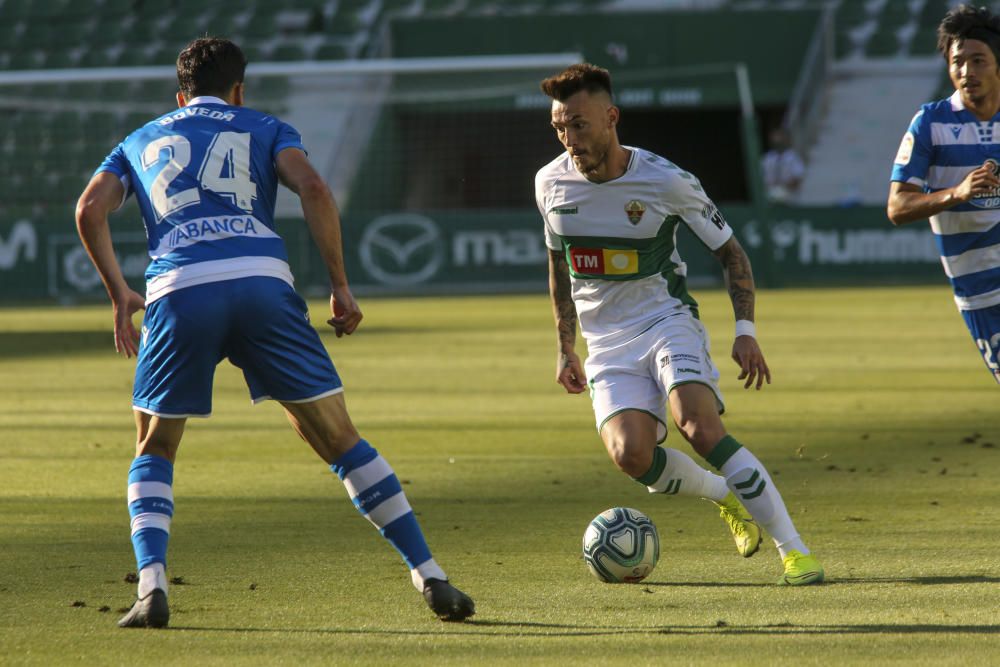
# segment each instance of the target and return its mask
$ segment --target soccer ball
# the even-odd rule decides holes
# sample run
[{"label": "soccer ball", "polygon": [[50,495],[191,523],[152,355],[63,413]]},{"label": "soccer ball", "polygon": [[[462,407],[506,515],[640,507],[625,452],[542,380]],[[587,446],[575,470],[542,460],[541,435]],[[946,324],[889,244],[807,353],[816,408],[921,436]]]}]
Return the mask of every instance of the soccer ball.
[{"label": "soccer ball", "polygon": [[659,540],[656,527],[646,515],[636,509],[617,507],[606,510],[595,517],[585,531],[583,539],[583,558],[593,575],[605,583],[639,583],[653,571],[659,556]]}]

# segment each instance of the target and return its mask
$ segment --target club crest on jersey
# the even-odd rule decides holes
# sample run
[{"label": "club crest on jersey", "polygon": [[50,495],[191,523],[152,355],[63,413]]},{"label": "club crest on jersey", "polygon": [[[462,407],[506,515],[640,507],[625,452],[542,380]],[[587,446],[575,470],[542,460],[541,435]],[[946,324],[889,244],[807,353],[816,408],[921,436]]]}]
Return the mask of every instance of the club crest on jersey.
[{"label": "club crest on jersey", "polygon": [[[993,209],[1000,208],[1000,186],[979,197],[970,200],[969,203],[978,208],[987,209]],[[1000,175],[1000,165],[997,160],[991,158],[984,161],[983,166],[991,170],[994,175]]]},{"label": "club crest on jersey", "polygon": [[629,221],[633,225],[637,225],[641,220],[646,210],[644,203],[638,200],[631,200],[625,205],[624,209]]}]

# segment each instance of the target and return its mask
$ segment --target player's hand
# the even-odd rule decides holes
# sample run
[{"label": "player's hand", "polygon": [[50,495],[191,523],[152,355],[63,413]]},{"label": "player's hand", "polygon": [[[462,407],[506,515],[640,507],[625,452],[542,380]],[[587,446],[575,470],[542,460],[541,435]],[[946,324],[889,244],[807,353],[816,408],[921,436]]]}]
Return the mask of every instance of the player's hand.
[{"label": "player's hand", "polygon": [[770,371],[755,337],[746,335],[736,337],[732,351],[732,359],[742,368],[738,380],[745,380],[744,388],[748,389],[756,382],[755,389],[760,390],[766,379],[767,385],[771,383]]},{"label": "player's hand", "polygon": [[145,310],[145,301],[143,296],[126,287],[112,296],[112,301],[114,320],[115,347],[117,352],[128,358],[137,356],[139,344],[140,335],[132,320],[133,314],[139,310]]},{"label": "player's hand", "polygon": [[330,300],[330,305],[332,317],[326,322],[334,328],[338,338],[353,333],[360,323],[363,317],[361,310],[348,288],[346,286],[332,289]]},{"label": "player's hand", "polygon": [[962,202],[966,202],[976,198],[986,196],[992,192],[995,188],[1000,187],[1000,178],[996,173],[992,164],[987,163],[970,172],[961,183],[955,187],[954,194],[955,198]]},{"label": "player's hand", "polygon": [[587,388],[587,381],[582,364],[578,356],[574,353],[560,354],[557,361],[557,374],[556,381],[565,388],[568,393],[577,394],[584,392]]}]

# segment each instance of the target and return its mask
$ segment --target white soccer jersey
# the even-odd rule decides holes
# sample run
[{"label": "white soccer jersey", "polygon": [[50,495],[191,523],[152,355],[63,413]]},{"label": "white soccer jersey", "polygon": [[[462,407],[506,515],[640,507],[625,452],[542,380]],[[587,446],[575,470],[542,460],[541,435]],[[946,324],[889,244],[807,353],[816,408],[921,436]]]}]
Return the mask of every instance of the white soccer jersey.
[{"label": "white soccer jersey", "polygon": [[697,305],[686,290],[686,266],[676,250],[677,225],[684,222],[711,251],[720,248],[732,235],[731,229],[695,177],[667,160],[642,149],[625,147],[632,153],[624,175],[604,183],[592,183],[577,170],[569,153],[564,153],[536,173],[536,202],[545,223],[546,244],[550,249],[564,252],[569,266],[573,296],[582,332],[591,352],[623,344],[683,307],[697,316]]}]

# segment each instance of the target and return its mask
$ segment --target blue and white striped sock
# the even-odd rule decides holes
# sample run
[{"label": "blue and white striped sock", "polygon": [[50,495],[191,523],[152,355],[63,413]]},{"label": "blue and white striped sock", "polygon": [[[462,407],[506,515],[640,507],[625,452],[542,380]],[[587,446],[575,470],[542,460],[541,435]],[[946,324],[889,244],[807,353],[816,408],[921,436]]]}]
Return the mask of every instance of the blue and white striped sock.
[{"label": "blue and white striped sock", "polygon": [[444,572],[433,559],[419,525],[397,478],[389,464],[363,439],[330,465],[331,469],[343,482],[355,506],[399,552],[410,569],[412,584],[422,592],[426,578],[447,579]]},{"label": "blue and white striped sock", "polygon": [[139,584],[138,597],[143,598],[155,588],[161,588],[166,594],[165,566],[170,524],[174,509],[172,488],[173,464],[165,458],[152,455],[144,455],[136,458],[129,469],[128,482],[128,507],[131,519],[131,536],[139,573]]}]

